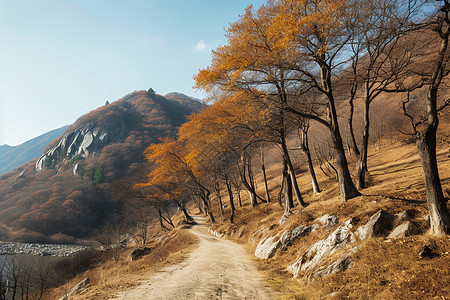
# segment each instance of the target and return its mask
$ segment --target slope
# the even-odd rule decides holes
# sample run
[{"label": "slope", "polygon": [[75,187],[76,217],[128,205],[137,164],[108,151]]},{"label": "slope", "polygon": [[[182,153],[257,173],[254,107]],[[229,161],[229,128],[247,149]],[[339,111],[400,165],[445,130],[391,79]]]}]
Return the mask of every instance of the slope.
[{"label": "slope", "polygon": [[0,174],[10,171],[31,160],[39,157],[43,152],[49,143],[61,135],[69,126],[63,126],[36,137],[17,146],[13,146],[5,145],[0,146]]},{"label": "slope", "polygon": [[18,240],[32,242],[75,242],[74,238],[82,238],[92,236],[93,230],[102,227],[107,220],[113,223],[118,220],[117,213],[123,209],[125,198],[118,190],[120,181],[138,176],[147,166],[144,160],[144,149],[161,138],[175,135],[177,128],[186,120],[185,116],[201,108],[202,104],[194,99],[181,98],[170,99],[143,91],[135,91],[112,103],[101,107],[81,117],[59,138],[49,144],[44,154],[36,161],[32,161],[25,165],[21,171],[15,170],[0,176],[0,239]]}]

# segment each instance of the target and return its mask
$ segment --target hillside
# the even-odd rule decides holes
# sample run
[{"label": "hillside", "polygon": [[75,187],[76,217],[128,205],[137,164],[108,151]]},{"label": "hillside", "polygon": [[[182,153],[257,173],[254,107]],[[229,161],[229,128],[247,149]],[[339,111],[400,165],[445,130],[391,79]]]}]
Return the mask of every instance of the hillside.
[{"label": "hillside", "polygon": [[23,143],[17,146],[1,145],[0,148],[0,174],[2,174],[13,170],[21,165],[41,156],[44,150],[48,145],[52,141],[60,136],[69,126],[63,126],[63,127],[53,130]]},{"label": "hillside", "polygon": [[[305,208],[296,207],[289,218],[282,224],[283,208],[275,201],[252,207],[250,200],[244,192],[241,196],[242,206],[237,207],[235,222],[230,225],[229,218],[231,213],[229,204],[224,201],[224,219],[211,226],[209,236],[201,227],[195,226],[187,232],[186,225],[182,222],[180,227],[168,233],[156,233],[155,225],[151,226],[155,241],[168,234],[173,235],[163,247],[152,240],[145,245],[153,251],[141,260],[129,261],[130,253],[134,247],[125,250],[117,263],[111,261],[78,276],[64,287],[52,291],[59,297],[85,277],[91,278],[93,284],[73,299],[110,299],[112,294],[121,299],[146,293],[158,296],[175,293],[181,298],[186,295],[207,296],[214,298],[217,294],[238,297],[235,293],[243,295],[250,290],[262,300],[262,292],[270,288],[275,294],[268,299],[422,299],[445,298],[450,291],[448,285],[442,284],[448,281],[450,241],[446,237],[440,238],[430,237],[425,234],[428,227],[426,203],[419,158],[414,144],[405,141],[393,142],[389,139],[384,139],[369,157],[371,186],[363,191],[363,195],[344,204],[340,201],[335,181],[321,172],[317,175],[323,192],[313,195],[309,176],[302,166],[298,178],[309,206]],[[414,224],[416,231],[400,238],[388,237],[392,228],[378,236],[362,240],[358,232],[380,209],[393,216],[393,227],[408,221]],[[336,239],[340,244],[335,249],[295,276],[288,270],[288,266],[302,256],[306,261],[312,257],[305,254],[309,248],[343,228],[349,219],[353,221],[346,235]],[[438,159],[444,186],[448,188],[450,181],[450,169],[447,155],[448,149],[445,143],[440,143],[438,150]],[[274,176],[269,179],[270,194],[276,199],[281,176]],[[327,267],[349,253],[348,260],[328,275]],[[259,268],[265,288],[254,290],[252,283],[261,275],[253,269],[253,263]],[[190,241],[189,232],[201,239],[189,247],[177,240],[181,234],[184,240]],[[256,176],[259,194],[264,194],[262,173]],[[205,219],[193,204],[190,210],[196,220]],[[419,255],[426,246],[432,249],[433,256],[423,258]],[[252,263],[245,261],[245,271],[232,273],[240,269],[249,252],[253,255]],[[302,228],[304,233],[280,243],[289,235],[285,232],[301,232]],[[279,171],[280,166],[275,164],[267,169],[271,173]],[[178,221],[183,216],[179,212],[173,219]],[[220,212],[215,204],[213,211],[219,216]],[[251,282],[241,290],[241,282]],[[242,274],[247,274],[252,279],[241,278]],[[190,275],[186,278],[186,272],[194,269]],[[249,269],[253,270],[251,274],[246,273]],[[227,267],[217,268],[210,265]]]},{"label": "hillside", "polygon": [[118,192],[113,192],[113,188],[120,186],[116,183],[126,176],[127,180],[140,174],[146,166],[143,155],[144,149],[153,143],[157,143],[160,138],[174,136],[177,128],[186,120],[186,116],[199,110],[202,106],[201,102],[183,95],[173,95],[169,98],[144,91],[136,91],[110,104],[101,107],[79,118],[75,123],[65,130],[64,134],[50,143],[46,148],[46,152],[38,159],[23,165],[21,169],[0,175],[0,240],[34,241],[73,242],[75,238],[83,238],[92,236],[93,230],[101,227],[108,218],[124,205],[123,196]]}]

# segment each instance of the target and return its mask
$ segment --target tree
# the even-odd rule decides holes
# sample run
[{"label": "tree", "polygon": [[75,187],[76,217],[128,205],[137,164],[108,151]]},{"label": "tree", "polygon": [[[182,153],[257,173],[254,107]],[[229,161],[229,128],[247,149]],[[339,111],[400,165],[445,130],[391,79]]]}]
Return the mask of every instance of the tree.
[{"label": "tree", "polygon": [[211,223],[215,223],[215,219],[209,205],[211,193],[202,176],[203,171],[200,164],[196,162],[194,157],[190,154],[183,143],[175,140],[166,138],[160,144],[154,144],[147,148],[146,153],[146,158],[154,167],[149,176],[149,180],[146,186],[158,185],[162,183],[173,183],[178,189],[187,189],[202,199],[203,207],[210,219]]},{"label": "tree", "polygon": [[[352,34],[349,42],[352,50],[351,65],[348,69],[349,76],[350,92],[349,102],[350,106],[350,117],[348,122],[351,140],[351,145],[357,157],[356,184],[358,188],[365,188],[365,174],[368,169],[367,161],[370,131],[370,107],[373,101],[384,91],[390,90],[395,83],[406,78],[410,75],[410,66],[414,60],[418,58],[419,52],[424,47],[418,47],[417,42],[410,39],[406,42],[403,37],[411,30],[412,21],[418,16],[423,1],[387,0],[381,1],[356,1],[351,6],[351,15],[357,21],[350,24],[348,29]],[[361,145],[358,149],[352,125],[354,101],[358,94],[363,100],[363,131]],[[362,88],[361,92],[357,93],[358,86]],[[345,71],[341,77],[345,80]]]},{"label": "tree", "polygon": [[[292,77],[299,82],[297,103],[288,104],[286,108],[289,111],[302,117],[312,119],[328,128],[335,151],[341,201],[345,201],[360,195],[351,178],[340,132],[336,104],[335,87],[333,81],[336,71],[347,62],[348,58],[345,54],[351,35],[347,25],[354,20],[348,12],[352,1],[298,0],[283,0],[273,3],[275,13],[270,30],[273,36],[281,36],[280,43],[293,50],[293,59],[287,62],[287,68],[293,71]],[[317,112],[313,108],[318,105],[325,108]],[[304,110],[305,102],[309,104]],[[294,106],[300,104],[300,109]]]},{"label": "tree", "polygon": [[288,167],[288,172],[297,200],[302,207],[307,205],[302,198],[296,177],[296,172],[289,154],[286,139],[288,132],[288,118],[286,111],[280,108],[287,104],[288,88],[292,84],[291,75],[292,71],[285,67],[285,60],[290,59],[292,52],[270,36],[269,28],[271,21],[271,11],[264,6],[257,11],[253,11],[252,7],[248,7],[244,15],[227,29],[227,45],[219,47],[213,52],[213,60],[211,66],[200,71],[196,76],[196,86],[210,92],[219,90],[226,94],[233,93],[255,94],[248,97],[247,101],[260,102],[270,110],[272,123],[268,123],[271,127],[272,134],[274,138],[272,141],[280,145],[283,157]]},{"label": "tree", "polygon": [[[255,12],[249,6],[245,15],[228,29],[228,45],[217,48],[213,53],[213,61],[210,67],[199,72],[196,78],[197,86],[210,90],[216,87],[228,90],[239,88],[250,89],[257,89],[269,95],[268,99],[272,101],[274,112],[278,112],[279,139],[291,178],[295,178],[294,170],[285,144],[287,112],[312,119],[327,127],[331,135],[336,154],[339,177],[340,196],[343,201],[360,195],[353,183],[349,172],[339,128],[333,84],[333,72],[345,62],[341,55],[349,39],[349,34],[343,24],[347,24],[346,4],[341,1],[286,1],[270,1]],[[293,179],[294,190],[298,196],[298,187]],[[317,107],[322,108],[316,112]]]},{"label": "tree", "polygon": [[[439,118],[438,113],[447,106],[450,105],[450,100],[448,99],[438,106],[438,102],[439,89],[449,71],[447,67],[449,56],[450,16],[450,2],[446,0],[439,2],[439,11],[430,20],[425,22],[426,29],[434,32],[438,39],[438,51],[426,63],[425,68],[422,68],[420,76],[422,83],[426,85],[427,93],[425,99],[425,110],[421,116],[415,117],[408,111],[407,105],[410,101],[410,92],[407,93],[407,97],[403,105],[404,114],[410,119],[422,165],[430,220],[430,228],[429,233],[435,235],[442,235],[450,233],[450,217],[446,202],[443,193],[439,175],[436,154],[436,134],[439,123]],[[426,66],[431,66],[430,72],[423,73],[423,69],[427,70]],[[419,28],[424,28],[422,24]]]},{"label": "tree", "polygon": [[[234,173],[238,171],[243,184],[249,192],[250,200],[254,207],[257,203],[257,199],[264,201],[256,192],[251,164],[251,158],[256,145],[267,137],[266,125],[269,120],[269,114],[265,108],[246,100],[253,94],[247,93],[236,93],[230,96],[219,99],[213,104],[199,113],[191,116],[189,121],[182,126],[179,131],[179,140],[185,142],[192,158],[204,167],[206,177],[210,178],[210,185],[214,187],[216,194],[220,193],[219,183],[226,183],[232,216],[230,220],[234,218],[234,200],[231,188]],[[243,109],[247,114],[242,114]]]}]

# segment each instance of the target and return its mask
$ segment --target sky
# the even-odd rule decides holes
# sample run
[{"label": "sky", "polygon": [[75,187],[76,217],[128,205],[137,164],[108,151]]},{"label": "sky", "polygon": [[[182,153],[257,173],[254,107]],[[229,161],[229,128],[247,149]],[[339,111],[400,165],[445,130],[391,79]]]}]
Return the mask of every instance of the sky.
[{"label": "sky", "polygon": [[108,102],[112,102],[135,90],[148,90],[151,86],[159,95],[171,92],[180,92],[192,97],[203,98],[204,94],[193,89],[193,75],[210,64],[212,49],[225,42],[225,29],[243,13],[249,4],[258,7],[266,1],[259,0],[55,0],[0,0],[0,144],[18,145],[32,138],[56,128],[71,124],[80,116]]}]

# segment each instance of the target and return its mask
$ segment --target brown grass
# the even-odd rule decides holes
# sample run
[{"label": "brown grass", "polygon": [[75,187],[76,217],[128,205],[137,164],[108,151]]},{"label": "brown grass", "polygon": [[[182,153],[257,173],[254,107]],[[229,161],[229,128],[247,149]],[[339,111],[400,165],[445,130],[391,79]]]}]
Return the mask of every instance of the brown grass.
[{"label": "brown grass", "polygon": [[[427,236],[428,223],[422,219],[428,214],[421,165],[415,144],[404,140],[394,142],[386,141],[379,150],[372,146],[369,150],[369,166],[368,188],[361,191],[363,195],[343,203],[339,200],[336,182],[317,170],[320,186],[323,192],[317,195],[312,194],[309,176],[305,171],[298,178],[305,201],[311,204],[306,208],[297,208],[287,223],[281,226],[278,222],[283,214],[283,209],[276,203],[263,203],[253,210],[249,205],[246,195],[242,194],[245,205],[237,211],[234,225],[225,220],[213,226],[216,231],[225,233],[231,238],[245,245],[253,253],[262,235],[251,236],[257,231],[265,229],[271,235],[286,229],[314,223],[314,219],[326,214],[338,215],[340,224],[353,216],[357,222],[356,227],[366,223],[373,214],[381,208],[393,214],[408,210],[413,213],[412,221],[417,224],[424,235],[415,236],[394,240],[380,238],[356,242],[360,249],[349,270],[311,282],[301,278],[295,281],[285,269],[313,243],[326,237],[335,227],[326,231],[320,230],[296,241],[288,250],[278,253],[272,258],[266,261],[254,259],[260,270],[264,272],[271,286],[282,294],[281,299],[449,299],[450,291],[450,241],[448,237],[438,238]],[[438,147],[438,163],[444,194],[450,189],[450,160],[448,156],[450,144],[448,130],[443,130]],[[440,256],[432,259],[420,259],[418,255],[424,245],[431,245]],[[272,177],[269,182],[272,200],[276,201],[280,178]],[[262,177],[257,175],[259,194],[264,196]],[[268,172],[279,172],[280,166],[274,164]],[[343,252],[341,251],[329,258],[330,261],[337,258]],[[354,163],[349,156],[350,166]],[[449,125],[446,119],[443,126]],[[226,217],[230,212],[226,208]]]},{"label": "brown grass", "polygon": [[79,299],[108,299],[115,293],[128,289],[139,284],[140,280],[147,278],[149,274],[162,267],[169,264],[175,264],[183,261],[187,256],[191,249],[195,247],[198,240],[195,236],[184,229],[177,229],[164,235],[168,238],[158,242],[154,238],[145,245],[153,249],[151,253],[136,261],[130,261],[129,256],[133,248],[128,249],[121,254],[118,261],[111,260],[74,278],[72,281],[54,290],[48,295],[47,299],[58,299],[71,290],[78,282],[87,277],[91,279],[92,285],[86,290],[79,295],[70,298],[74,300]]}]

